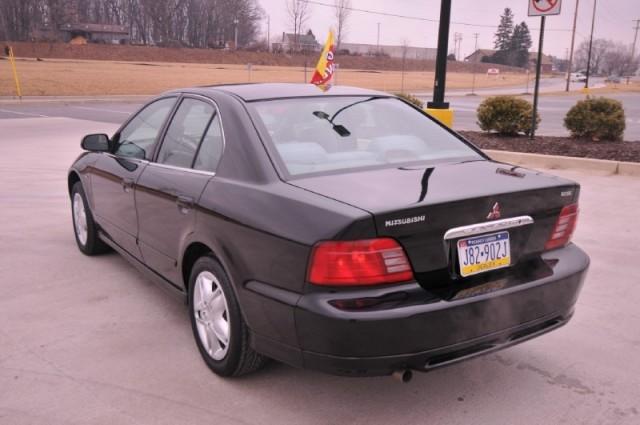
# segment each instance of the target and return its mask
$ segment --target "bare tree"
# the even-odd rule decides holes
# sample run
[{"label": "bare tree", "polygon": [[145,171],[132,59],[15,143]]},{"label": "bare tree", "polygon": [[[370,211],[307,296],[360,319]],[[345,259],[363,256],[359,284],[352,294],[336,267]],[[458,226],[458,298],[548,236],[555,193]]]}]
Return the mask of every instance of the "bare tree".
[{"label": "bare tree", "polygon": [[290,20],[290,26],[293,31],[294,37],[295,49],[299,51],[299,40],[300,36],[303,32],[303,28],[310,17],[311,10],[309,5],[306,1],[296,0],[285,0],[286,4],[287,13]]},{"label": "bare tree", "polygon": [[602,67],[602,71],[608,75],[629,76],[633,74],[638,68],[638,60],[633,58],[630,46],[625,45],[621,43],[615,43],[613,48],[607,50],[604,56]]},{"label": "bare tree", "polygon": [[347,33],[348,22],[351,12],[351,0],[335,0],[335,15],[337,23],[337,30],[336,45],[337,49],[340,49],[343,40],[344,40]]},{"label": "bare tree", "polygon": [[[142,44],[184,45],[194,47],[221,47],[234,38],[236,18],[238,22],[238,41],[241,46],[249,45],[256,40],[263,13],[257,0],[0,0],[0,40],[26,40],[44,36],[38,29],[46,29],[55,32],[61,25],[76,22],[127,26],[132,42]],[[304,23],[307,17],[298,22]]]},{"label": "bare tree", "polygon": [[[590,73],[596,75],[603,72],[602,67],[604,60],[607,51],[613,48],[613,42],[605,39],[594,39],[592,47],[591,60]],[[587,68],[587,62],[589,46],[588,40],[581,43],[576,52],[575,59],[575,66],[577,70],[583,70]]]}]

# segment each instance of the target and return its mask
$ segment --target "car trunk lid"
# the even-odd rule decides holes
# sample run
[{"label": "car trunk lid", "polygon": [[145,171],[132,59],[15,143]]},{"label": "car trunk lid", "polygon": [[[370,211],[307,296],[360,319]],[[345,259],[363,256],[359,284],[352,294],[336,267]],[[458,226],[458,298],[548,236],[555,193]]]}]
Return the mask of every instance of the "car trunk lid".
[{"label": "car trunk lid", "polygon": [[453,277],[457,277],[454,248],[458,238],[445,239],[445,233],[454,228],[503,219],[527,216],[533,218],[533,223],[507,229],[511,240],[511,260],[512,264],[542,251],[562,207],[577,200],[579,187],[571,181],[539,172],[486,160],[442,164],[426,167],[401,167],[308,177],[291,180],[291,184],[367,211],[373,215],[378,237],[394,237],[404,246],[416,274],[448,269]]}]

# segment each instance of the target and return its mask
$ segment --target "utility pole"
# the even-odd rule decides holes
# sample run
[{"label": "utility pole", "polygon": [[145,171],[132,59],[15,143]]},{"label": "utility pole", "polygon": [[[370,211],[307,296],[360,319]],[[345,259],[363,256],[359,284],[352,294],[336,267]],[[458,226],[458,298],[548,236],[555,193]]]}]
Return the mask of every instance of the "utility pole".
[{"label": "utility pole", "polygon": [[442,122],[451,127],[453,119],[453,113],[449,108],[449,103],[444,101],[445,97],[446,75],[448,48],[451,8],[451,0],[441,0],[438,39],[438,48],[437,52],[435,76],[433,101],[427,103],[427,109],[430,113],[438,118]]},{"label": "utility pole", "polygon": [[456,60],[461,60],[460,56],[460,51],[462,48],[462,33],[459,32],[458,35],[458,50],[456,54]]},{"label": "utility pole", "polygon": [[455,32],[454,35],[454,46],[453,53],[455,57],[456,60],[458,60],[458,45],[460,34],[461,33]]},{"label": "utility pole", "polygon": [[[476,66],[477,64],[475,60],[474,60],[472,68],[472,86],[471,95],[475,95],[476,72]],[[474,53],[478,51],[478,41],[479,33],[474,33],[475,42]]]},{"label": "utility pole", "polygon": [[376,53],[379,54],[380,52],[380,28],[381,24],[379,21],[377,24],[377,48]]},{"label": "utility pole", "polygon": [[[635,57],[635,50],[638,36],[638,32],[640,28],[640,19],[635,19],[637,20],[633,20],[636,22],[635,31],[634,41],[633,42],[631,52],[630,65],[632,65],[634,61]],[[627,71],[626,84],[629,85],[631,76],[629,71],[628,73]]]},{"label": "utility pole", "polygon": [[635,57],[635,52],[638,35],[638,32],[640,28],[640,19],[635,19],[637,20],[633,20],[636,22],[635,31],[634,41],[633,41],[631,53],[631,59],[633,60]]},{"label": "utility pole", "polygon": [[589,82],[591,67],[591,59],[592,51],[593,37],[595,22],[596,10],[597,4],[597,0],[594,0],[592,21],[590,37],[588,55],[587,68],[585,85],[585,89],[589,89]]},{"label": "utility pole", "polygon": [[578,14],[579,4],[580,0],[576,0],[576,5],[574,14],[572,34],[570,52],[568,60],[568,66],[567,73],[566,86],[565,90],[567,93],[570,89],[570,84],[573,58],[575,41],[576,27]]}]

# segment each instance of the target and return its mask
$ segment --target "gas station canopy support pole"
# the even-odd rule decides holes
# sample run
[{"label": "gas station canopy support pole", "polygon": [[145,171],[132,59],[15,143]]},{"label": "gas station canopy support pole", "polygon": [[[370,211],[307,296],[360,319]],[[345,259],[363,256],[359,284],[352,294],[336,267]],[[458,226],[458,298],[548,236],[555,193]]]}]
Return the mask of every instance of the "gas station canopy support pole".
[{"label": "gas station canopy support pole", "polygon": [[447,126],[451,127],[453,123],[453,110],[449,108],[449,103],[444,101],[445,97],[446,75],[448,47],[451,7],[451,0],[442,0],[441,3],[438,40],[438,47],[436,65],[433,101],[427,103],[427,113],[440,121]]}]

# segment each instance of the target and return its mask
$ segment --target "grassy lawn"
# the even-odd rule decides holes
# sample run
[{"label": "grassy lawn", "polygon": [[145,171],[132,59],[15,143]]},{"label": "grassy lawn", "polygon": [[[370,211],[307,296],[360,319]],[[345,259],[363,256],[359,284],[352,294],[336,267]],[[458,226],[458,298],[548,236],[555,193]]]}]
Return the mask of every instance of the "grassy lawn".
[{"label": "grassy lawn", "polygon": [[[304,67],[254,66],[250,74],[245,65],[215,64],[191,64],[152,62],[128,62],[50,59],[40,60],[19,58],[17,65],[24,96],[70,95],[101,95],[154,94],[170,89],[183,87],[229,83],[260,82],[305,82]],[[342,69],[337,72],[337,84],[350,85],[392,92],[400,91],[402,86],[402,71],[377,71]],[[521,85],[526,84],[525,74],[505,73],[496,78],[481,74],[476,74],[476,88],[482,88]],[[433,90],[434,72],[406,72],[404,76],[404,92],[416,92]],[[8,61],[0,59],[0,96],[11,96],[15,94],[13,79]],[[471,88],[472,73],[447,73],[447,87],[451,89]],[[306,72],[306,82],[311,78],[312,68]]]}]

